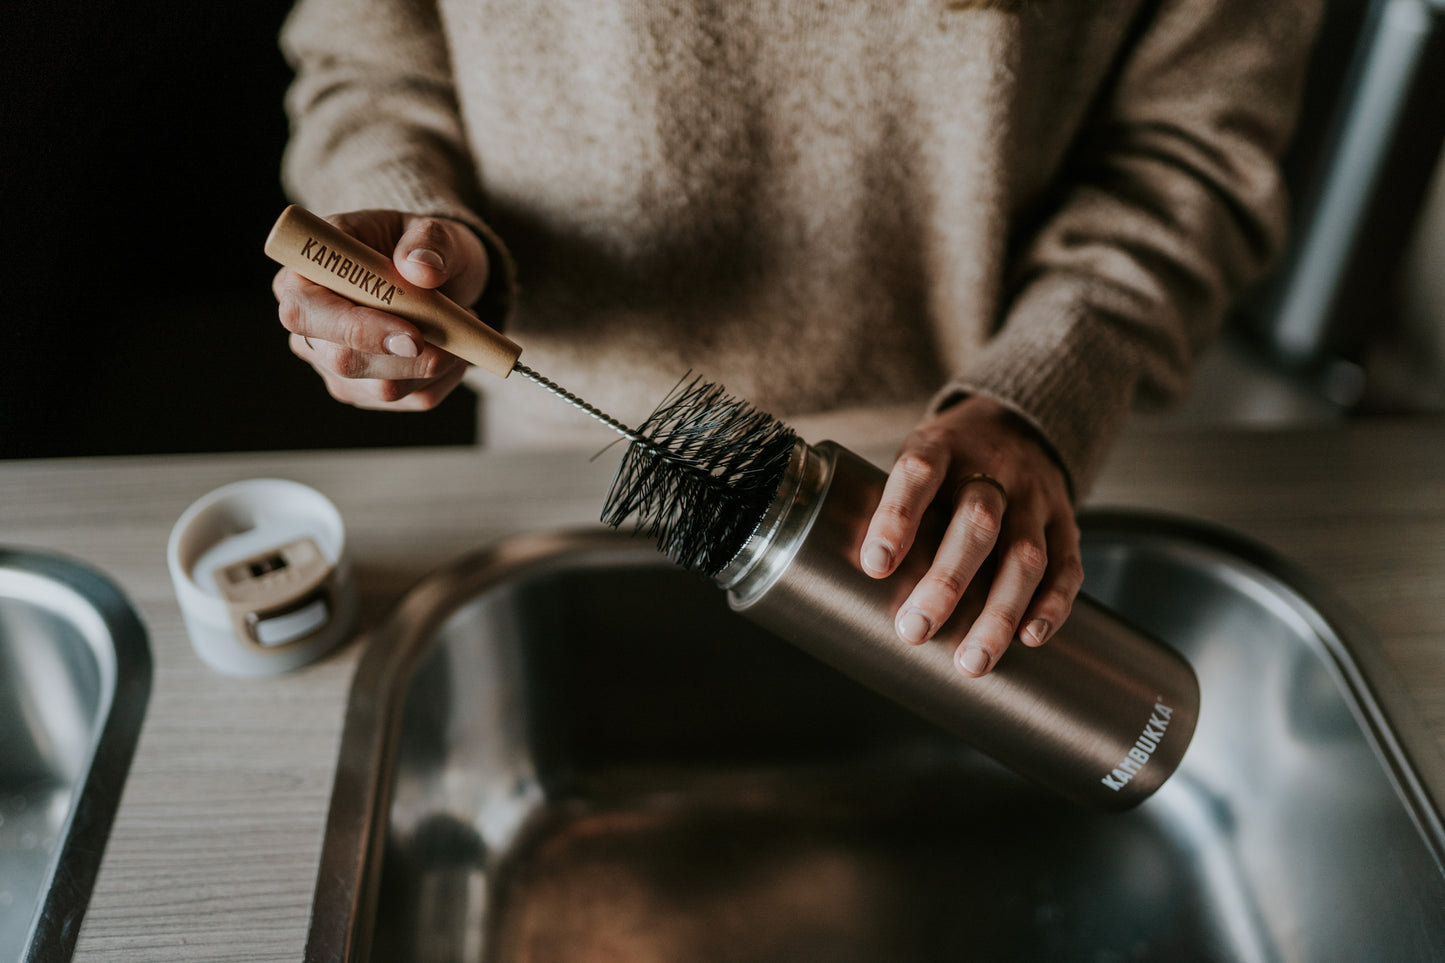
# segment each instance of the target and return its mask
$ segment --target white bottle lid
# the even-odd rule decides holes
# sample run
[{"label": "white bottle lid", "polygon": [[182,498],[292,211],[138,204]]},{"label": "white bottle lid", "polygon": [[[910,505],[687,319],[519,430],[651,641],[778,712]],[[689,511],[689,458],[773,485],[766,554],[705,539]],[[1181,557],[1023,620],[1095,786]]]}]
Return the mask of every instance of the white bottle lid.
[{"label": "white bottle lid", "polygon": [[210,666],[228,675],[261,676],[289,672],[324,655],[351,634],[357,608],[341,516],[330,500],[310,487],[284,479],[247,479],[218,488],[193,503],[174,524],[168,544],[168,565],[185,623],[196,653]]}]

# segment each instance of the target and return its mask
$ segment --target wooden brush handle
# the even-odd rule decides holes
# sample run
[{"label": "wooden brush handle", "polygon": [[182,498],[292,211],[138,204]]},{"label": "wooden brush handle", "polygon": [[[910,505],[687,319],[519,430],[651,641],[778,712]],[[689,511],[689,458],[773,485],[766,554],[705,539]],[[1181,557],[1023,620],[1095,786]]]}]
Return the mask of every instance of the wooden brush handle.
[{"label": "wooden brush handle", "polygon": [[427,341],[503,379],[511,373],[522,348],[437,291],[418,287],[404,280],[388,257],[299,206],[291,205],[284,210],[265,241],[265,253],[278,263],[352,301],[400,316],[415,324]]}]

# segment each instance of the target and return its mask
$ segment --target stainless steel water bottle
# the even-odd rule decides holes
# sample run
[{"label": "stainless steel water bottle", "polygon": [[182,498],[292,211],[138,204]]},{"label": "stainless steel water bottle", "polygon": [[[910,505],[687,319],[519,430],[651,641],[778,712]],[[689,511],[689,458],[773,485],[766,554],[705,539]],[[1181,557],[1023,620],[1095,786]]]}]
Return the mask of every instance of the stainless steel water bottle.
[{"label": "stainless steel water bottle", "polygon": [[864,573],[858,560],[869,522],[880,500],[886,474],[832,441],[811,446],[799,441],[779,491],[752,537],[714,580],[727,591],[730,607],[846,674],[948,730],[1011,769],[1088,807],[1125,810],[1151,795],[1177,767],[1194,732],[1200,693],[1193,669],[1176,651],[1140,632],[1085,596],[1079,596],[1067,621],[1047,644],[1037,649],[1014,643],[989,675],[976,679],[963,676],[954,666],[952,654],[983,606],[978,590],[971,591],[931,641],[913,647],[896,636],[894,617],[935,556],[945,519],[930,518],[906,558],[891,577],[877,580]]}]

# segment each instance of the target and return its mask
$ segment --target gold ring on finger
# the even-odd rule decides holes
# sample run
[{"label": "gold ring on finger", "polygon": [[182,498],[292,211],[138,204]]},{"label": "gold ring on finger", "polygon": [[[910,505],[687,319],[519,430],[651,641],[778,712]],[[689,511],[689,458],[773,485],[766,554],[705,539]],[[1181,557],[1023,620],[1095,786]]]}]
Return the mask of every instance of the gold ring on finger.
[{"label": "gold ring on finger", "polygon": [[961,496],[964,488],[969,485],[976,482],[982,482],[996,489],[1003,501],[1006,510],[1009,498],[1007,491],[1002,483],[992,476],[983,472],[974,472],[960,479],[954,487],[955,501]]}]

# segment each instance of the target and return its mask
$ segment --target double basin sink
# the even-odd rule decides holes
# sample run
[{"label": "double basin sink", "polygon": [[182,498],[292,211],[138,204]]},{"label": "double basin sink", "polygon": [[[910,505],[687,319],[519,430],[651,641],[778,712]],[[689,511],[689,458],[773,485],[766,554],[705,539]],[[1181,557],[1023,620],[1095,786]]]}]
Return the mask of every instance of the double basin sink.
[{"label": "double basin sink", "polygon": [[[669,566],[647,543],[598,530],[516,536],[443,568],[418,584],[371,637],[352,686],[305,953],[308,961],[693,961],[711,963],[991,960],[1445,961],[1445,775],[1437,749],[1403,702],[1374,642],[1328,592],[1260,547],[1224,532],[1161,516],[1096,514],[1083,519],[1087,592],[1182,652],[1197,669],[1203,694],[1200,723],[1181,768],[1156,795],[1128,814],[1100,815],[1056,799],[729,611],[718,590]],[[113,583],[70,559],[0,548],[0,960],[69,959],[150,693],[151,663],[143,625]]]},{"label": "double basin sink", "polygon": [[1196,667],[1204,698],[1196,738],[1176,775],[1145,804],[1127,814],[1099,815],[1062,802],[730,612],[717,589],[674,569],[645,542],[595,530],[519,536],[456,562],[422,581],[370,637],[349,702],[306,950],[307,961],[693,961],[1196,960],[1445,960],[1445,789],[1437,750],[1393,692],[1373,642],[1328,593],[1258,546],[1221,531],[1157,515],[1097,514],[1083,520],[1087,592],[1182,652]]},{"label": "double basin sink", "polygon": [[[1182,767],[1158,794],[1128,814],[1100,815],[1056,799],[729,611],[718,590],[669,566],[647,543],[595,530],[519,536],[451,564],[420,583],[371,637],[352,688],[306,948],[307,961],[656,961],[1231,960],[1445,960],[1445,783],[1437,750],[1404,705],[1366,632],[1320,587],[1259,547],[1221,531],[1158,516],[1096,515],[1085,517],[1086,590],[1193,662],[1204,694],[1199,727]],[[0,549],[0,959],[67,960],[89,895],[149,694],[150,658],[142,623],[112,583],[72,560]]]}]

